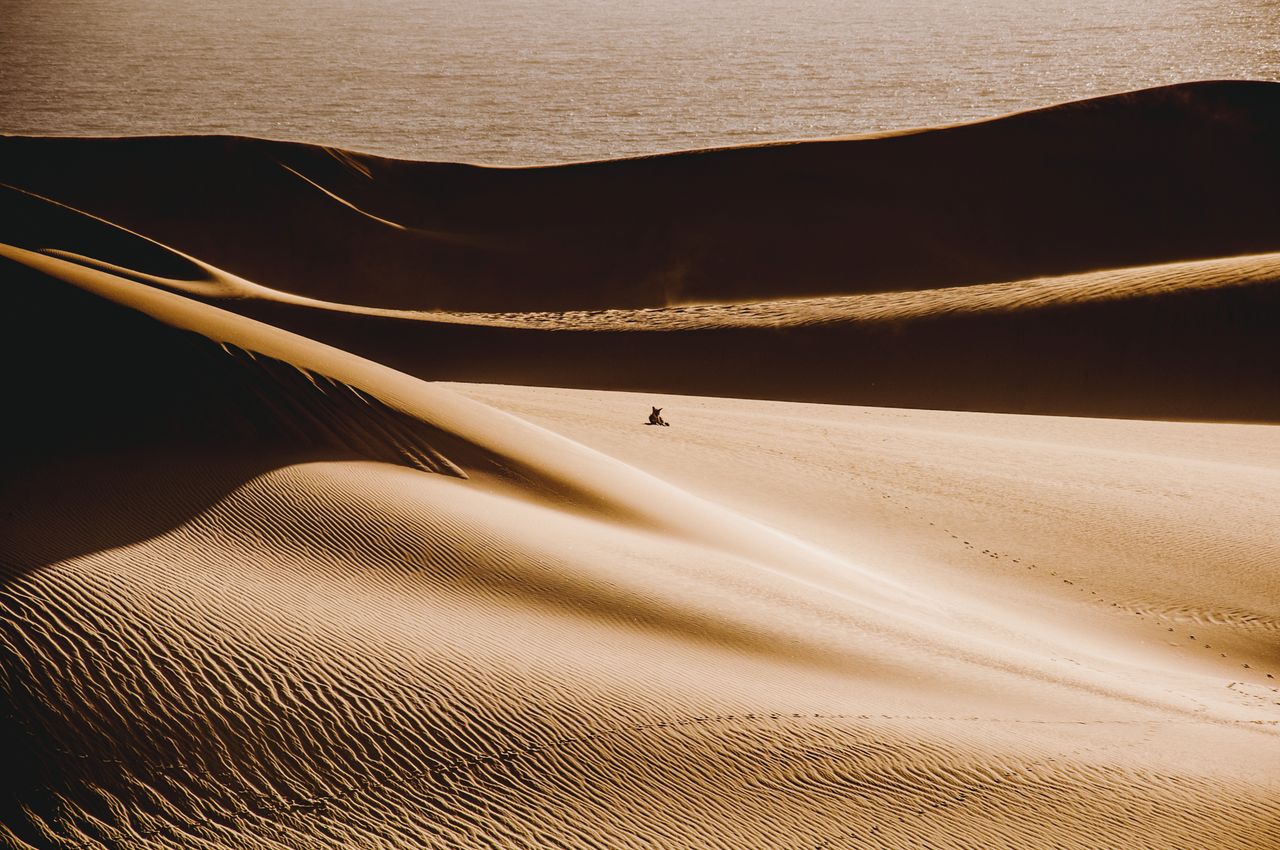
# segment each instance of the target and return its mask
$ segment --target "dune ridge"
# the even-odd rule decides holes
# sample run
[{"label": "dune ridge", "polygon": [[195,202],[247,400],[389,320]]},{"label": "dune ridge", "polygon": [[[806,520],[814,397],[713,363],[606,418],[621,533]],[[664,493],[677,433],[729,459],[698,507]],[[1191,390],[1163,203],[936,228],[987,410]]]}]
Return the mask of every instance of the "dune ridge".
[{"label": "dune ridge", "polygon": [[1268,200],[1280,185],[1272,152],[1280,138],[1280,83],[1222,81],[1179,85],[1089,100],[972,124],[893,135],[687,152],[645,158],[534,168],[486,168],[457,164],[404,162],[323,147],[226,137],[110,139],[0,138],[0,181],[106,218],[262,285],[297,294],[376,307],[493,311],[668,306],[685,302],[795,297],[964,285],[1277,250],[1277,213]]},{"label": "dune ridge", "polygon": [[[1259,148],[1275,129],[1275,85],[1215,83],[1139,92],[948,129],[534,169],[400,163],[332,149],[235,139],[0,140],[0,343],[12,406],[0,491],[0,749],[18,769],[0,770],[0,845],[17,848],[545,847],[588,848],[1241,848],[1280,848],[1280,548],[1280,437],[1277,387],[1277,245],[1263,191],[1276,172]],[[931,205],[970,177],[940,172],[980,156],[1017,174],[980,201],[993,216],[1038,174],[1037,216],[1010,214],[1009,240],[949,256],[984,216]],[[1104,214],[1055,231],[1136,156],[1148,161]],[[1251,420],[1243,424],[1013,415],[1010,411]],[[916,257],[905,234],[935,214],[948,228]],[[706,247],[671,279],[669,236]],[[649,405],[664,407],[672,428],[644,427]],[[1137,209],[1151,218],[1103,238]],[[1027,172],[1053,151],[1078,157]]]},{"label": "dune ridge", "polygon": [[22,190],[0,190],[0,203],[15,216],[9,243],[206,301],[330,343],[426,379],[514,382],[605,389],[646,388],[710,395],[1024,413],[1274,422],[1280,420],[1280,401],[1270,390],[1280,378],[1280,342],[1271,330],[1277,297],[1275,254],[1266,254],[1107,270],[1067,276],[909,291],[630,310],[481,313],[395,310],[313,299],[252,282],[110,223]]}]

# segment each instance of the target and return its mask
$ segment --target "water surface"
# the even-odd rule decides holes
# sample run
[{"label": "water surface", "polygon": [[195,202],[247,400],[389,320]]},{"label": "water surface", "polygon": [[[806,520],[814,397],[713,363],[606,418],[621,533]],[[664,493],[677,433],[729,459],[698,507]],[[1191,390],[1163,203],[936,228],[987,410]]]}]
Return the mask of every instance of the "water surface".
[{"label": "water surface", "polygon": [[0,132],[74,134],[234,133],[317,142],[406,157],[505,163],[545,162],[639,154],[680,148],[864,132],[977,118],[1102,93],[1203,78],[1280,79],[1280,5],[1272,0],[955,0],[452,0],[0,0]]}]

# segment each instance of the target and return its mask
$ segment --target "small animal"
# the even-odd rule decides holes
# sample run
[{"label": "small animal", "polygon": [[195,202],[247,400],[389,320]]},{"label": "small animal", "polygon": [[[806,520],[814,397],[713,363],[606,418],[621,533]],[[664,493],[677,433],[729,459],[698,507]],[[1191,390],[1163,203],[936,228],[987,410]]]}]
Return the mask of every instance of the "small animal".
[{"label": "small animal", "polygon": [[652,407],[652,411],[648,418],[647,425],[668,426],[670,424],[663,420],[660,414],[661,414],[662,408]]}]

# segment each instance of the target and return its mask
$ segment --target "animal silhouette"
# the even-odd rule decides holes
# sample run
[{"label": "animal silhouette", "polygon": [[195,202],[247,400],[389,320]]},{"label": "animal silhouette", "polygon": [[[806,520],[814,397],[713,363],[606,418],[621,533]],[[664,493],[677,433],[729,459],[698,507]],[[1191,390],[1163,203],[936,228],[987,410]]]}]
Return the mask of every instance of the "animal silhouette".
[{"label": "animal silhouette", "polygon": [[648,418],[647,425],[669,426],[670,423],[664,421],[660,414],[661,414],[662,408],[652,407],[652,411]]}]

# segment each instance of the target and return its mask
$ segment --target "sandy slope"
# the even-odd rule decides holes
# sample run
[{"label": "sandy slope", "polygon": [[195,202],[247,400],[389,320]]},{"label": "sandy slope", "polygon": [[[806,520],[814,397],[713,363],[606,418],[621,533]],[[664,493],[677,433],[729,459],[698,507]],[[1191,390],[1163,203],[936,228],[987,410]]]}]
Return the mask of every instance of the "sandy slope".
[{"label": "sandy slope", "polygon": [[[538,423],[774,526],[796,530],[830,550],[873,559],[920,583],[980,587],[978,595],[996,594],[1015,610],[1031,603],[1027,594],[1045,594],[1035,618],[1057,613],[1073,623],[1095,608],[1104,622],[1153,647],[1173,645],[1177,664],[1206,662],[1218,673],[1261,681],[1280,664],[1280,544],[1272,530],[1280,517],[1275,488],[1280,484],[1280,432],[1273,426],[1215,425],[954,413],[477,385],[456,385],[465,394]],[[679,428],[637,433],[631,423],[652,399]]]},{"label": "sandy slope", "polygon": [[[1275,176],[1251,147],[1273,129],[1271,85],[1208,85],[1137,94],[946,131],[525,171],[395,163],[313,148],[227,140],[0,142],[0,172],[26,188],[0,190],[0,343],[10,403],[0,494],[1,845],[25,848],[155,847],[1248,848],[1280,847],[1280,434],[1275,425],[1106,420],[739,400],[736,395],[987,409],[1279,420],[1275,212],[1259,188]],[[1056,137],[1045,129],[1068,127],[1083,170],[1043,166],[1064,180],[1156,150],[1109,224],[1138,208],[1153,216],[1110,243],[1094,218],[1010,252],[976,244],[977,266],[884,243],[902,261],[900,277],[875,264],[815,298],[812,274],[844,264],[844,246],[803,216],[716,218],[728,193],[682,222],[713,247],[775,231],[814,260],[735,285],[733,262],[774,263],[749,249],[687,278],[732,303],[653,308],[651,280],[596,304],[596,261],[636,261],[609,239],[655,211],[688,176],[736,187],[746,166],[787,198],[806,169],[839,163],[830,185],[842,193],[888,162]],[[1153,185],[1211,148],[1223,157],[1213,180],[1181,172],[1170,193],[1200,187],[1216,206],[1159,211]],[[583,230],[583,197],[653,183],[655,194],[595,231]],[[496,303],[503,251],[557,281],[548,291]],[[623,386],[643,393],[426,383],[422,377]],[[458,298],[451,313],[404,308],[444,279]],[[459,265],[426,266],[425,242],[475,250]],[[819,192],[813,209],[848,224],[866,220]],[[548,185],[559,188],[539,230],[527,218]],[[235,154],[202,171],[184,158],[194,149]],[[566,233],[582,232],[600,251],[560,253]],[[650,403],[664,406],[672,428],[643,426]],[[883,224],[893,234],[925,209],[916,204]],[[996,182],[992,210],[1009,203],[1015,182]],[[1085,212],[1081,194],[1061,204],[1067,219]],[[1170,126],[1186,132],[1167,145],[1150,135]],[[1224,178],[1253,168],[1249,190]],[[968,237],[962,222],[934,245]]]}]

